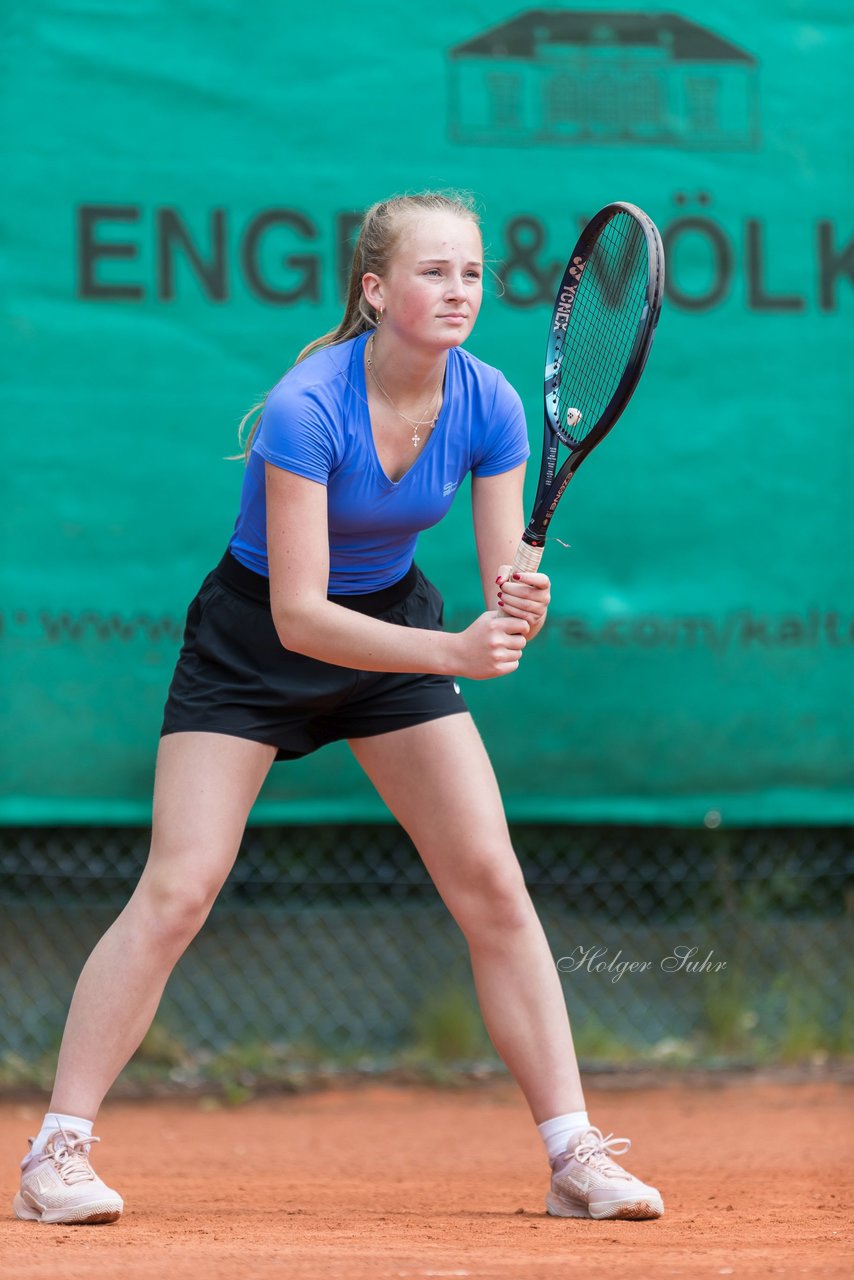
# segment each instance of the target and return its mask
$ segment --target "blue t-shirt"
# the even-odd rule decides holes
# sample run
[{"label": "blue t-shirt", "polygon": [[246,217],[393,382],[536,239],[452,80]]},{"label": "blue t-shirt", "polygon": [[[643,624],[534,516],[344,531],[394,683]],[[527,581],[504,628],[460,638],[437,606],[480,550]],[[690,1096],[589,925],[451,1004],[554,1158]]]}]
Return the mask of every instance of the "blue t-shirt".
[{"label": "blue t-shirt", "polygon": [[289,370],[268,395],[245,470],[241,504],[229,550],[245,566],[268,577],[264,461],[327,486],[330,561],[329,594],[361,594],[386,588],[404,576],[412,562],[418,533],[442,520],[466,474],[489,476],[513,469],[530,455],[522,401],[500,372],[458,347],[448,351],[444,399],[440,415],[422,452],[398,483],[390,480],[382,469],[375,448],[368,409],[363,349],[369,334],[319,350]]}]

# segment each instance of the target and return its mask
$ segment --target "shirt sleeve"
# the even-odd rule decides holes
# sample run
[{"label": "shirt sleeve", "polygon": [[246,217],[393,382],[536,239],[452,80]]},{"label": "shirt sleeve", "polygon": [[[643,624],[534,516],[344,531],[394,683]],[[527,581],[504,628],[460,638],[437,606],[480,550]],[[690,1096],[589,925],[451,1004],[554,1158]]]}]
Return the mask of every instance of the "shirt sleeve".
[{"label": "shirt sleeve", "polygon": [[495,394],[490,412],[485,423],[483,435],[480,445],[476,450],[472,468],[472,475],[483,477],[499,474],[513,469],[529,457],[530,449],[524,410],[519,395],[499,371],[497,375]]},{"label": "shirt sleeve", "polygon": [[311,389],[289,387],[286,379],[271,391],[264,406],[258,431],[252,447],[266,462],[327,486],[331,473],[337,464],[337,431],[328,407]]}]

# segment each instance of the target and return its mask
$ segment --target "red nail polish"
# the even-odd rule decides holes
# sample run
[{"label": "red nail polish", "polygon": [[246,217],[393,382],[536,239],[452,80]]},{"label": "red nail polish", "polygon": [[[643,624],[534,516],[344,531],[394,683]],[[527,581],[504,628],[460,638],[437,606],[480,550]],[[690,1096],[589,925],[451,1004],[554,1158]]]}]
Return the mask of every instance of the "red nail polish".
[{"label": "red nail polish", "polygon": [[518,581],[522,580],[521,579],[521,574],[515,571],[512,575],[513,580]]}]

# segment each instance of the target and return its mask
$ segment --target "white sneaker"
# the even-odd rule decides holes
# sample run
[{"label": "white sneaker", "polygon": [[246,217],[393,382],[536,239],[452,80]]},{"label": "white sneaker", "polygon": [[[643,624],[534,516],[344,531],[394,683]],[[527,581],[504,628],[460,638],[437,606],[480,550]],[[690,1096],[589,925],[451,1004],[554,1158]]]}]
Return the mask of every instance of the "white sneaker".
[{"label": "white sneaker", "polygon": [[96,1175],[89,1161],[89,1146],[100,1139],[80,1135],[68,1130],[59,1129],[51,1136],[42,1152],[27,1159],[22,1168],[20,1190],[13,1199],[13,1211],[18,1218],[49,1224],[97,1224],[115,1222],[123,1211],[123,1200]]},{"label": "white sneaker", "polygon": [[626,1171],[611,1158],[611,1154],[624,1154],[632,1143],[625,1138],[604,1137],[598,1128],[592,1127],[575,1134],[567,1150],[553,1162],[551,1187],[546,1199],[548,1214],[564,1217],[589,1217],[597,1219],[654,1219],[663,1216],[664,1208],[660,1193]]}]

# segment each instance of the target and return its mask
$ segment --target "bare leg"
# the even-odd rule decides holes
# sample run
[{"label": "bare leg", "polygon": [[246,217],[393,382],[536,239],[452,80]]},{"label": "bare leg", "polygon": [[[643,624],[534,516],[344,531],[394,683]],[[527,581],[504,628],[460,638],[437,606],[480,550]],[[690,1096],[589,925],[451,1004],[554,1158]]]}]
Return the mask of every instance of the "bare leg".
[{"label": "bare leg", "polygon": [[493,770],[471,717],[458,714],[387,734],[350,741],[351,749],[387,804],[413,840],[439,892],[467,939],[482,1015],[494,1045],[522,1089],[536,1123],[585,1108],[564,997],[554,959],[529,896],[511,843]]},{"label": "bare leg", "polygon": [[61,1047],[51,1110],[93,1120],[108,1089],[133,1054],[151,1024],[167,980],[178,959],[202,925],[236,857],[248,815],[275,755],[275,748],[224,735],[203,733],[176,733],[161,739],[155,780],[151,852],[145,869],[131,900],[88,958],[75,990]]}]

